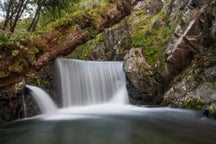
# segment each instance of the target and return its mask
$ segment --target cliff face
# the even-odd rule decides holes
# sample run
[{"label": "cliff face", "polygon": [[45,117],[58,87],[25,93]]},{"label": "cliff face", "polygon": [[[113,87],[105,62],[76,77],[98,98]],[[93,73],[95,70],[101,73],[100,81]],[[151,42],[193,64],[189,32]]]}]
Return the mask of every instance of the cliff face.
[{"label": "cliff face", "polygon": [[[162,89],[160,90],[159,95],[162,99],[162,104],[166,105],[170,105],[178,107],[201,109],[207,108],[208,113],[213,113],[212,111],[215,107],[216,94],[215,89],[215,47],[215,18],[216,14],[215,11],[216,5],[215,1],[184,1],[173,0],[164,2],[164,6],[159,13],[159,16],[152,25],[153,25],[152,30],[156,29],[155,26],[163,27],[167,24],[173,30],[167,43],[165,43],[165,48],[159,52],[159,56],[153,64],[152,67],[153,75],[155,75],[154,79],[160,84]],[[158,92],[158,84],[154,84],[150,87],[155,91]],[[145,88],[145,84],[141,84],[137,86],[140,89],[150,89],[147,87]],[[145,78],[142,82],[150,84],[152,80],[147,80],[150,78]],[[146,69],[146,65],[142,65],[140,72]],[[146,93],[146,96],[152,96],[152,93]],[[159,94],[157,93],[152,97],[156,98]],[[144,52],[144,57],[149,54]],[[159,33],[157,37],[160,42]],[[159,49],[162,45],[158,44]],[[165,21],[162,17],[166,17]],[[152,61],[146,61],[150,63]],[[211,105],[209,109],[209,105]]]},{"label": "cliff face", "polygon": [[130,97],[131,103],[138,105],[147,104],[154,104],[170,105],[178,107],[201,109],[214,109],[215,93],[215,36],[215,1],[197,1],[167,0],[168,1],[155,0],[150,1],[142,0],[133,2],[133,9],[130,15],[125,18],[119,23],[105,30],[105,31],[86,43],[77,47],[68,57],[73,58],[92,60],[121,60],[125,62],[124,67],[129,81],[128,86],[128,90]]},{"label": "cliff face", "polygon": [[[124,68],[129,82],[127,86],[130,97],[131,103],[138,105],[146,104],[159,105],[170,105],[178,107],[202,109],[205,109],[207,115],[212,115],[216,109],[214,102],[216,101],[216,61],[215,57],[216,53],[216,2],[212,0],[140,0],[124,1],[116,2],[110,1],[109,5],[96,11],[90,11],[90,13],[82,13],[60,23],[56,23],[51,31],[47,31],[39,34],[40,38],[36,38],[30,39],[30,44],[23,41],[18,44],[4,45],[0,45],[0,49],[4,51],[1,55],[1,66],[7,68],[0,71],[0,82],[1,94],[0,101],[2,116],[3,120],[8,113],[8,121],[21,116],[22,103],[22,93],[19,91],[23,86],[27,80],[42,87],[53,87],[52,62],[56,58],[63,55],[69,58],[73,58],[89,60],[119,60],[124,61]],[[5,64],[3,56],[12,55]],[[50,91],[54,96],[54,93]]]},{"label": "cliff face", "polygon": [[[131,98],[131,102],[135,104],[157,104],[170,105],[180,107],[202,109],[210,104],[214,105],[216,99],[215,86],[215,40],[215,15],[215,1],[211,0],[206,1],[198,0],[168,0],[164,1],[160,0],[153,0],[149,1],[143,0],[135,1],[132,13],[126,18],[118,24],[108,29],[95,39],[77,48],[69,57],[74,58],[101,60],[125,60],[124,68],[131,83],[129,85],[129,93]],[[92,51],[90,51],[84,55],[79,55],[79,49],[85,47],[91,47]]]}]

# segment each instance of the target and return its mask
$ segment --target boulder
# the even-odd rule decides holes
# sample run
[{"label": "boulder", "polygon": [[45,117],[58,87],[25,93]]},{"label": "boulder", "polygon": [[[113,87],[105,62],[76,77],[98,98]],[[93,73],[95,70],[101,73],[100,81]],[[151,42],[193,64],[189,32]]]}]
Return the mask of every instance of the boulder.
[{"label": "boulder", "polygon": [[[133,99],[141,101],[144,103],[157,103],[158,97],[156,96],[159,96],[161,88],[161,85],[157,81],[155,76],[152,70],[150,65],[147,62],[142,53],[142,49],[140,48],[132,48],[129,52],[125,57],[124,60],[124,64],[123,66],[126,73],[128,79],[132,84],[134,86],[133,90],[129,88],[129,93],[130,94],[130,92],[133,93],[135,95],[130,95],[130,97]],[[134,88],[136,89],[137,91],[137,95],[135,94],[134,93]],[[130,90],[132,90],[133,92],[130,91]]]}]

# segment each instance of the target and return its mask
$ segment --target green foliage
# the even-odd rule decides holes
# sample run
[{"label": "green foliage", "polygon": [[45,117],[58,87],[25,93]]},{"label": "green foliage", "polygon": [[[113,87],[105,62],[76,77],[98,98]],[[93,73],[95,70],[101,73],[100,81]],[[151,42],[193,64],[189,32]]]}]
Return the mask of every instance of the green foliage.
[{"label": "green foliage", "polygon": [[210,30],[210,34],[209,32],[210,36],[210,37],[213,41],[214,40],[216,39],[216,28],[214,27],[213,26]]},{"label": "green foliage", "polygon": [[194,71],[196,75],[199,75],[201,73],[201,69],[200,68],[196,68],[198,69],[194,69],[196,70]]},{"label": "green foliage", "polygon": [[73,52],[72,54],[68,56],[68,58],[75,59],[83,59],[87,57],[85,56],[87,56],[92,52],[96,45],[97,44],[101,41],[102,41],[103,35],[103,33],[99,34],[94,38],[95,39],[90,40],[86,43],[77,47]]},{"label": "green foliage", "polygon": [[183,108],[189,109],[193,109],[202,110],[204,105],[205,104],[198,99],[190,96],[189,96],[187,97],[186,97],[180,101],[182,106],[183,106]]},{"label": "green foliage", "polygon": [[216,118],[216,104],[212,104],[206,109],[210,112],[209,113],[211,116],[212,117]]},{"label": "green foliage", "polygon": [[190,69],[189,68],[185,68],[182,72],[183,77],[184,76],[187,76],[189,73]]},{"label": "green foliage", "polygon": [[138,9],[140,10],[136,10],[134,13],[137,15],[144,15],[146,13],[146,9]]},{"label": "green foliage", "polygon": [[39,77],[40,76],[36,76],[35,78],[35,82],[36,86],[41,86],[41,81]]},{"label": "green foliage", "polygon": [[0,43],[2,43],[9,42],[11,35],[11,33],[6,31],[0,31]]}]

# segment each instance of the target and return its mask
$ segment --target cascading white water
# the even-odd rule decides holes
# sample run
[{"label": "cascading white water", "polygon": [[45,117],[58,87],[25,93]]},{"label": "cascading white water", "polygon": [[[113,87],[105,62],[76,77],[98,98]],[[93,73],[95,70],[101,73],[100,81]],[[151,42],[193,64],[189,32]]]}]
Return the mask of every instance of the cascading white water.
[{"label": "cascading white water", "polygon": [[[59,80],[58,84],[60,88],[63,104],[63,108],[66,108],[76,106],[83,106],[101,104],[128,104],[128,97],[126,87],[126,77],[122,67],[123,62],[107,62],[85,61],[60,58],[56,60],[57,66],[57,71]],[[30,89],[30,92],[38,104],[40,109],[42,113],[47,113],[52,112],[57,110],[56,106],[48,94],[42,89],[35,86],[26,85],[27,88]]]},{"label": "cascading white water", "polygon": [[35,86],[26,85],[26,88],[30,89],[30,92],[33,97],[37,103],[42,113],[48,113],[53,112],[57,110],[57,107],[53,101],[47,93],[43,90],[42,89]]},{"label": "cascading white water", "polygon": [[126,87],[126,80],[124,72],[122,66],[123,62],[101,62],[76,60],[60,58],[57,59],[57,63],[58,75],[60,80],[59,85],[60,83],[61,94],[63,101],[63,107],[80,106],[93,105],[98,104],[111,103],[120,104],[124,104],[128,102],[128,97]]}]

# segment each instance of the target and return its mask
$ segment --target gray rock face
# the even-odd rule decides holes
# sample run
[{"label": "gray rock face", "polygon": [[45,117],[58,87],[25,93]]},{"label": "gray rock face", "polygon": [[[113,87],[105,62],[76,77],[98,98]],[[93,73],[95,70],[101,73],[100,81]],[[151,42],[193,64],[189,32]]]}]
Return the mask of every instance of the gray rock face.
[{"label": "gray rock face", "polygon": [[188,70],[188,74],[186,74],[182,76],[183,78],[175,82],[174,83],[170,89],[165,93],[163,103],[170,104],[179,107],[185,107],[185,103],[189,108],[193,108],[195,107],[190,107],[191,105],[195,106],[198,104],[193,100],[199,101],[199,103],[205,104],[209,104],[216,101],[216,82],[215,84],[216,78],[216,67],[215,63],[216,63],[215,55],[213,54],[211,55],[202,55],[198,58],[197,58],[193,61],[193,65]]},{"label": "gray rock face", "polygon": [[[173,35],[170,40],[167,48],[165,52],[166,56],[166,63],[164,69],[164,77],[168,80],[172,80],[172,85],[170,89],[164,94],[163,104],[170,104],[177,107],[196,108],[200,109],[204,106],[212,103],[216,101],[216,88],[215,84],[216,78],[215,72],[216,74],[215,46],[212,44],[215,42],[215,38],[216,34],[214,29],[216,16],[214,11],[216,2],[212,0],[204,1],[199,0],[195,1],[191,0],[185,5],[185,7],[182,11],[182,22],[178,24]],[[175,4],[177,1],[172,0],[169,4],[168,12],[172,13],[174,8],[176,8]]]},{"label": "gray rock face", "polygon": [[199,5],[201,8],[194,10],[190,8],[192,1],[191,2],[187,4],[186,9],[182,15],[182,21],[177,27],[172,37],[171,38],[167,48],[165,52],[167,59],[166,57],[166,62],[165,66],[164,75],[167,79],[171,79],[174,77],[186,67],[189,65],[196,54],[201,52],[205,50],[204,49],[208,47],[209,41],[210,39],[208,33],[210,28],[212,24],[211,18],[211,14],[209,11],[210,8],[204,3],[203,5]]},{"label": "gray rock face", "polygon": [[152,1],[144,0],[139,0],[141,1],[133,2],[134,6],[135,4],[134,8],[137,9],[146,9],[149,14],[155,14],[159,12],[162,8],[163,6],[164,0],[150,0]]},{"label": "gray rock face", "polygon": [[[142,49],[140,48],[132,48],[129,52],[125,57],[124,64],[123,66],[125,71],[128,78],[135,88],[139,91],[137,95],[138,96],[132,96],[133,98],[145,101],[146,103],[149,102],[145,100],[151,99],[151,100],[155,99],[159,95],[161,87],[159,83],[157,82],[155,77],[152,71],[150,66],[147,62],[142,54]],[[140,94],[141,92],[141,96]]]},{"label": "gray rock face", "polygon": [[87,56],[88,58],[86,59],[95,60],[114,60],[123,61],[123,59],[129,48],[128,46],[131,40],[128,28],[128,25],[126,21],[122,21],[121,23],[111,28],[108,28],[104,33],[102,41],[97,44],[91,54]]}]

